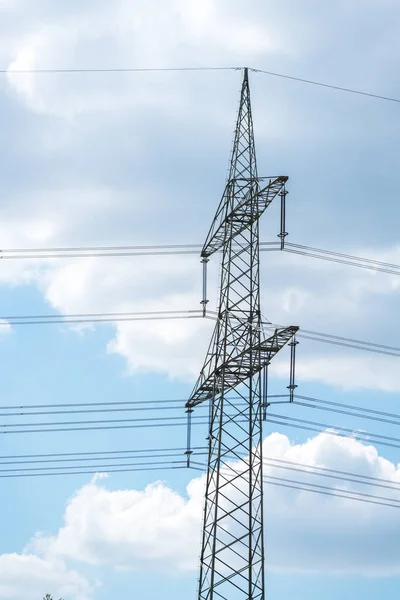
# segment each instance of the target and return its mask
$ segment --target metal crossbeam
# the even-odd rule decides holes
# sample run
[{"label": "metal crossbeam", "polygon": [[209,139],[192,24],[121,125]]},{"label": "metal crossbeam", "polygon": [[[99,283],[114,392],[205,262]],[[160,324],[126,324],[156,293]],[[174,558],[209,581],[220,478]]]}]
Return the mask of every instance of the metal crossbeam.
[{"label": "metal crossbeam", "polygon": [[[248,73],[245,69],[228,181],[201,254],[204,263],[215,252],[222,249],[222,263],[218,317],[200,376],[186,405],[188,416],[199,403],[210,401],[209,446],[199,584],[199,600],[264,600],[264,563],[262,454],[261,371],[294,336],[298,327],[277,328],[272,336],[265,338],[262,329],[260,305],[259,258],[259,218],[277,195],[284,193],[287,177],[259,178],[257,172]],[[240,400],[235,402],[226,395],[233,388]]]},{"label": "metal crossbeam", "polygon": [[[190,398],[186,404],[186,408],[193,408],[205,401],[210,399],[217,393],[227,392],[236,387],[250,377],[252,377],[269,364],[274,356],[291,340],[298,330],[298,327],[291,326],[286,328],[276,329],[273,335],[262,341],[259,345],[254,347],[251,351],[259,354],[258,360],[254,361],[250,348],[245,348],[239,353],[233,356],[228,357],[225,363],[220,365],[217,370],[213,370],[213,360],[206,362],[205,367],[192,393]],[[222,390],[222,371],[224,374],[224,387]]]},{"label": "metal crossbeam", "polygon": [[[201,253],[201,257],[208,257],[222,248],[224,244],[226,231],[226,227],[230,221],[232,225],[232,237],[234,237],[252,224],[254,220],[258,220],[276,196],[280,193],[288,178],[283,176],[269,178],[269,183],[264,187],[260,187],[268,178],[256,178],[252,180],[242,178],[229,181],[226,186],[221,202]],[[253,193],[256,206],[251,210],[249,204],[249,198]],[[226,215],[226,207],[233,205],[233,209]]]}]

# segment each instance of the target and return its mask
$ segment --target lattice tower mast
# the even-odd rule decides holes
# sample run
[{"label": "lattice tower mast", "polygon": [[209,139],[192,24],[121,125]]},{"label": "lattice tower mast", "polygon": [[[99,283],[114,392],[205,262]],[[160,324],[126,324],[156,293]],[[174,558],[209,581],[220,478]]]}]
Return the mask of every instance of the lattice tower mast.
[{"label": "lattice tower mast", "polygon": [[[261,389],[261,371],[297,331],[296,327],[277,329],[269,339],[263,336],[260,303],[259,256],[259,218],[275,197],[284,190],[287,177],[259,178],[257,171],[248,72],[245,68],[228,181],[201,254],[203,261],[218,251],[222,251],[222,266],[218,317],[202,371],[186,407],[190,412],[197,405],[205,401],[210,401],[209,453],[205,497],[203,530],[200,563],[199,600],[264,600],[264,559]],[[228,394],[235,388],[235,398]]]}]

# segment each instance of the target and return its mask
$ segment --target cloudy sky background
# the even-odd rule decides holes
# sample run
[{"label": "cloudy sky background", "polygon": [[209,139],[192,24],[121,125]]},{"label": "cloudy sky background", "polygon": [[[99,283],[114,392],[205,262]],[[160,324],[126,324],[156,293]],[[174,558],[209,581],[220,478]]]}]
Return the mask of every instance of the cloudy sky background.
[{"label": "cloudy sky background", "polygon": [[[0,108],[1,113],[0,246],[6,248],[128,244],[202,243],[224,186],[241,82],[241,72],[34,74],[13,72],[24,69],[207,66],[250,66],[400,98],[398,67],[400,6],[394,0],[368,1],[249,1],[176,0],[169,3],[91,0],[56,3],[48,1],[0,0]],[[48,591],[70,600],[106,600],[116,593],[154,597],[162,587],[165,598],[195,597],[203,481],[191,473],[119,474],[91,480],[91,476],[1,480],[0,599],[40,598]],[[253,73],[251,85],[260,175],[289,174],[287,227],[292,241],[400,264],[398,168],[400,122],[398,105]],[[76,329],[56,326],[1,328],[2,384],[4,404],[26,404],[186,398],[200,368],[213,323],[199,322],[141,322]],[[271,598],[312,598],[395,597],[400,566],[398,510],[270,487],[267,496],[268,591]],[[201,272],[198,256],[181,257],[2,261],[0,316],[8,315],[143,310],[198,309],[201,295]],[[263,312],[271,321],[394,345],[399,340],[398,309],[399,280],[392,276],[279,253],[262,253]],[[298,381],[300,393],[395,412],[400,385],[397,359],[302,342],[298,354]],[[267,455],[400,481],[396,448],[365,446],[354,440],[267,425]],[[23,454],[184,445],[185,431],[61,433],[1,436],[1,456]],[[283,412],[292,416],[396,436],[396,427],[291,407]],[[279,223],[278,206],[272,206],[262,219],[262,240],[275,241]],[[287,384],[287,356],[283,355],[273,369],[272,389],[281,393]],[[216,306],[218,264],[210,265],[210,301]],[[387,494],[365,485],[365,493]],[[196,435],[204,442],[205,430]]]}]

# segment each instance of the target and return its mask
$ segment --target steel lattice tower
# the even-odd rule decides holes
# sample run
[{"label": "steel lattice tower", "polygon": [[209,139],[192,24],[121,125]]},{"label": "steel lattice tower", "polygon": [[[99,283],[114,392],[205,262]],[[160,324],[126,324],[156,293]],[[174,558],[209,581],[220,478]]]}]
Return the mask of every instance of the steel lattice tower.
[{"label": "steel lattice tower", "polygon": [[[188,412],[204,401],[210,401],[209,454],[205,498],[199,586],[199,600],[264,600],[263,478],[262,457],[261,371],[297,331],[296,327],[276,329],[272,336],[266,338],[263,334],[260,304],[259,263],[259,219],[276,195],[283,192],[287,177],[259,178],[257,172],[248,73],[245,69],[228,181],[201,254],[204,262],[216,251],[222,251],[222,263],[218,317],[200,377],[186,405]],[[235,388],[235,398],[228,394]]]}]

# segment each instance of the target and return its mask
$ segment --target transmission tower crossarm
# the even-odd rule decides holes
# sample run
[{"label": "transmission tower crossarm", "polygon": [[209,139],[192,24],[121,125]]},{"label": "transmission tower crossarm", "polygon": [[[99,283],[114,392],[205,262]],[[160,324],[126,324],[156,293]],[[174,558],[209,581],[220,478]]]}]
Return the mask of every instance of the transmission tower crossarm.
[{"label": "transmission tower crossarm", "polygon": [[[284,346],[291,340],[298,330],[297,326],[291,326],[286,328],[280,328],[276,329],[273,335],[262,341],[251,349],[247,348],[243,349],[240,353],[232,356],[228,356],[226,361],[219,366],[216,372],[211,370],[212,364],[209,373],[203,371],[189,399],[186,404],[186,408],[190,409],[210,399],[222,391],[222,385],[223,385],[225,392],[229,391],[261,371]],[[222,378],[217,375],[224,372],[224,383],[222,384]]]},{"label": "transmission tower crossarm", "polygon": [[201,253],[202,258],[207,258],[219,250],[224,246],[227,225],[230,225],[230,239],[234,238],[258,220],[274,199],[281,191],[288,179],[287,175],[268,178],[264,177],[244,178],[237,178],[229,181],[226,186],[218,209],[215,216]]}]

